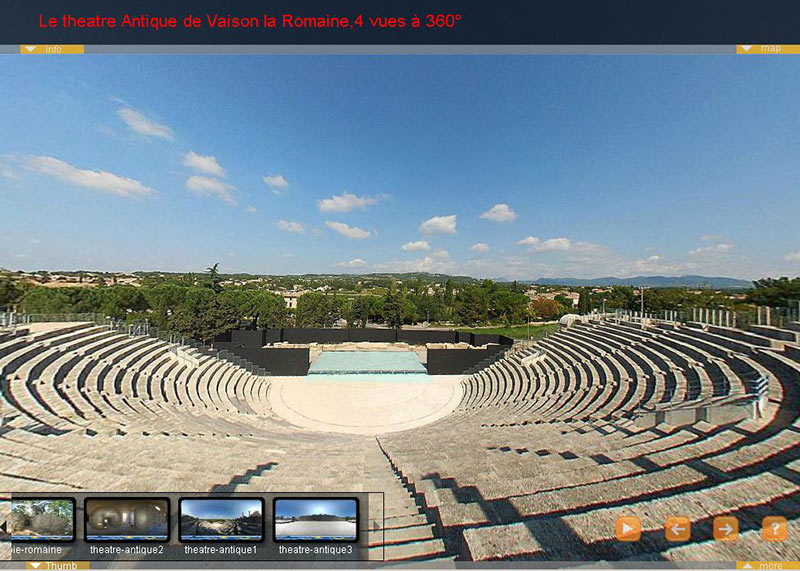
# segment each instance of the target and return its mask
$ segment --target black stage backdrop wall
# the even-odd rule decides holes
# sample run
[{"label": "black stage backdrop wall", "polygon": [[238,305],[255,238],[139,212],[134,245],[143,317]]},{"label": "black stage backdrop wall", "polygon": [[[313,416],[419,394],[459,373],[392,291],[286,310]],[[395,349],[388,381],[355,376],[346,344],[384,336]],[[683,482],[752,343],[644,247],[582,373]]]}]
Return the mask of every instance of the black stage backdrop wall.
[{"label": "black stage backdrop wall", "polygon": [[265,347],[265,345],[283,342],[297,344],[313,343],[378,342],[404,342],[414,345],[422,345],[430,343],[467,343],[478,349],[428,349],[428,374],[462,374],[469,369],[513,344],[513,340],[504,336],[463,333],[452,330],[414,330],[367,328],[338,329],[326,328],[285,328],[255,331],[251,330],[235,330],[214,338],[214,347],[219,350],[226,350],[264,368],[275,376],[302,376],[308,373],[310,362],[310,348]]},{"label": "black stage backdrop wall", "polygon": [[[429,349],[427,367],[429,375],[443,375],[462,374],[484,361],[505,350],[508,346],[493,344],[495,345],[489,345],[484,349]],[[485,366],[488,366],[488,360]]]}]

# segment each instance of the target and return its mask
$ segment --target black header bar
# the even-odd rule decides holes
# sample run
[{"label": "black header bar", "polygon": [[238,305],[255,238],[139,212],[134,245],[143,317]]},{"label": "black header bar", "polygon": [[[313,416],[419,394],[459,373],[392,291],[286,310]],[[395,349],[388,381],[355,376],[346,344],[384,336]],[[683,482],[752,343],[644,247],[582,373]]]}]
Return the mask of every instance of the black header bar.
[{"label": "black header bar", "polygon": [[330,0],[190,0],[102,2],[95,0],[4,0],[0,5],[0,44],[419,44],[504,45],[537,44],[583,45],[800,44],[800,2],[796,0],[496,0],[490,2],[390,0],[358,0],[334,2]]}]

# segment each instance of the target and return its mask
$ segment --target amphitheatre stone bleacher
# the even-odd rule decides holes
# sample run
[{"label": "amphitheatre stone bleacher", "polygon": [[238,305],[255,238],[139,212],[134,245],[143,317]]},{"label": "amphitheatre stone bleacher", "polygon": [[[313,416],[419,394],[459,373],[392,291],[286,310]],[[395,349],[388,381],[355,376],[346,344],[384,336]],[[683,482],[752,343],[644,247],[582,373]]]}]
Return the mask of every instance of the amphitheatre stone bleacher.
[{"label": "amphitheatre stone bleacher", "polygon": [[[763,516],[784,515],[795,532],[800,494],[800,351],[797,331],[753,326],[746,330],[692,324],[579,320],[531,347],[516,349],[456,383],[460,394],[449,413],[414,428],[353,434],[296,425],[273,406],[277,381],[227,361],[148,336],[133,336],[88,322],[31,324],[0,331],[0,401],[2,405],[0,489],[18,491],[384,491],[384,527],[368,532],[375,557],[390,560],[432,560],[441,559],[670,560],[747,559],[747,553],[763,553],[765,559],[800,559],[797,541],[767,547],[759,537]],[[717,514],[740,517],[740,542],[713,543],[710,523]],[[667,542],[662,527],[670,514],[692,518],[692,539],[683,545]],[[619,515],[638,515],[644,524],[642,541],[627,543],[614,540],[615,521]],[[765,407],[751,407],[755,380],[766,382]]]},{"label": "amphitheatre stone bleacher", "polygon": [[[738,515],[746,538],[758,532],[764,515],[795,517],[800,480],[797,470],[800,361],[793,345],[777,345],[751,331],[745,336],[734,329],[690,327],[667,324],[642,329],[638,324],[599,322],[580,323],[539,343],[545,355],[529,361],[524,353],[514,354],[465,380],[465,396],[457,412],[431,426],[378,437],[396,468],[424,500],[453,553],[472,559],[627,559],[703,559],[710,551],[727,560],[742,554],[735,545],[717,544],[712,551],[703,547],[711,538],[710,520],[716,515]],[[770,384],[765,416],[710,423],[694,412],[719,407],[743,407],[751,380],[764,376]],[[679,514],[693,517],[692,543],[678,548],[667,542],[663,532],[665,517]],[[614,519],[619,515],[639,515],[643,520],[646,542],[621,543],[614,540]],[[676,423],[662,422],[653,426],[637,426],[635,416],[654,407],[681,412],[672,416]]]}]

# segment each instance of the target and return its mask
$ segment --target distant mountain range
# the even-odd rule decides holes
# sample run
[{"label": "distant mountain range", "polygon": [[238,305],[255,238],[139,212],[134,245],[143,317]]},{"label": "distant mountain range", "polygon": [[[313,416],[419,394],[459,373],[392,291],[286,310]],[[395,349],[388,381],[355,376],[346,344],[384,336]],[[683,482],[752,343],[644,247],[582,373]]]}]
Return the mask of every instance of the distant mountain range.
[{"label": "distant mountain range", "polygon": [[521,281],[523,283],[543,285],[584,286],[594,287],[611,286],[626,286],[659,288],[676,287],[684,287],[722,289],[745,289],[753,287],[751,281],[725,277],[713,277],[693,275],[685,275],[680,277],[660,276],[638,276],[627,278],[604,277],[588,279],[570,278],[544,278]]},{"label": "distant mountain range", "polygon": [[[656,288],[679,287],[705,288],[716,289],[748,289],[754,286],[751,281],[725,277],[714,277],[694,275],[677,276],[638,276],[627,278],[604,277],[587,279],[573,278],[543,278],[528,280],[515,280],[519,283],[527,284],[600,287],[613,285]],[[434,281],[444,283],[449,277],[455,283],[462,283],[479,282],[481,279],[468,276],[452,276],[444,274],[421,272],[411,272],[409,273],[373,273],[364,275],[371,277],[395,278],[403,281],[420,278],[427,282]],[[508,283],[513,280],[495,277],[494,281]]]},{"label": "distant mountain range", "polygon": [[[660,288],[677,287],[720,289],[748,289],[754,287],[751,281],[726,277],[714,277],[694,275],[677,276],[638,276],[626,278],[604,277],[586,279],[566,277],[512,280],[522,284],[581,287],[624,286]],[[426,283],[444,283],[449,279],[455,284],[481,283],[482,279],[463,275],[451,275],[439,273],[419,272],[393,273],[389,272],[360,273],[337,274],[296,274],[278,275],[239,273],[219,275],[227,279],[249,279],[263,277],[271,278],[324,280],[329,279],[336,279],[349,281],[365,279],[388,281],[394,279],[406,282],[420,278]],[[165,275],[186,275],[186,272],[136,271],[131,274],[142,277]],[[86,272],[72,270],[50,271],[58,274],[73,275]],[[507,284],[513,281],[503,277],[495,277],[493,281]],[[108,275],[117,273],[130,275],[122,272],[88,272]],[[0,268],[0,274],[15,272]],[[204,272],[196,272],[198,276]]]}]

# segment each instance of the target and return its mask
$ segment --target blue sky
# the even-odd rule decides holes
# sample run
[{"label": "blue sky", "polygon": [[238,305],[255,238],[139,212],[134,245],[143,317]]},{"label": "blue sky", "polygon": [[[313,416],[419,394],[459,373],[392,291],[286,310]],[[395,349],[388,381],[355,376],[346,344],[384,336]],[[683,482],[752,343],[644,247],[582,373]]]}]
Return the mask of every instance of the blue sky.
[{"label": "blue sky", "polygon": [[216,261],[225,272],[264,273],[426,271],[513,278],[705,274],[750,278],[768,275],[798,275],[800,264],[800,159],[800,118],[795,101],[800,90],[800,67],[793,57],[561,56],[486,57],[470,56],[41,56],[1,56],[0,62],[0,267],[19,269],[68,269],[200,271]]},{"label": "blue sky", "polygon": [[307,499],[299,500],[279,499],[276,503],[275,510],[278,517],[294,517],[311,514],[322,514],[333,515],[341,517],[356,517],[356,501],[349,499]]},{"label": "blue sky", "polygon": [[256,512],[263,513],[261,500],[233,499],[211,499],[189,500],[185,499],[181,501],[181,513],[199,518],[210,519],[233,519],[249,513]]}]

